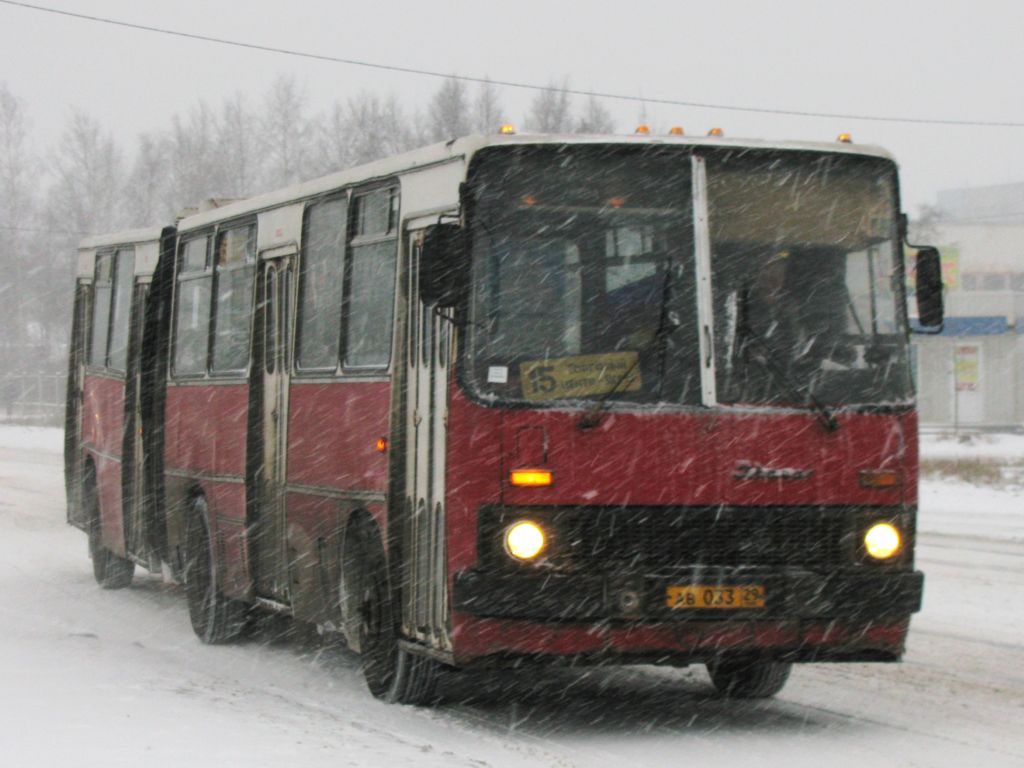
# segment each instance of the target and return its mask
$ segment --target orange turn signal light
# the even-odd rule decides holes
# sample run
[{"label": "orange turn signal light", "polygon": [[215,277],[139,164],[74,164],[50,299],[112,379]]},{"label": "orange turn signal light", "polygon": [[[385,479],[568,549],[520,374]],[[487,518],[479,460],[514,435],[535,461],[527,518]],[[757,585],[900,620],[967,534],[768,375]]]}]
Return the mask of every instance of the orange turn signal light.
[{"label": "orange turn signal light", "polygon": [[381,437],[376,440],[376,450],[382,453],[386,452],[388,447],[388,442],[385,437]]},{"label": "orange turn signal light", "polygon": [[510,482],[512,486],[527,487],[532,487],[551,486],[553,479],[552,471],[540,469],[530,468],[528,469],[522,469],[512,470],[510,474]]},{"label": "orange turn signal light", "polygon": [[898,488],[901,484],[901,478],[900,473],[896,470],[879,470],[864,470],[860,472],[860,485],[865,488],[884,489],[889,489]]}]

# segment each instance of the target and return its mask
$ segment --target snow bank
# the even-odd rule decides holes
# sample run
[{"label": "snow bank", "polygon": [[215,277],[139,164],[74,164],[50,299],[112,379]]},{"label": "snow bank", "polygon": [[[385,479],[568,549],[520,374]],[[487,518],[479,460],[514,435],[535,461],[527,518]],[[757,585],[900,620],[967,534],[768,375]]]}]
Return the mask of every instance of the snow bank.
[{"label": "snow bank", "polygon": [[0,448],[13,449],[20,449],[59,453],[63,451],[64,432],[61,428],[5,425],[0,425]]},{"label": "snow bank", "polygon": [[974,434],[957,437],[949,433],[923,434],[920,439],[920,453],[922,460],[937,459],[961,459],[995,461],[1010,461],[1017,462],[1024,461],[1024,435],[1012,434]]}]

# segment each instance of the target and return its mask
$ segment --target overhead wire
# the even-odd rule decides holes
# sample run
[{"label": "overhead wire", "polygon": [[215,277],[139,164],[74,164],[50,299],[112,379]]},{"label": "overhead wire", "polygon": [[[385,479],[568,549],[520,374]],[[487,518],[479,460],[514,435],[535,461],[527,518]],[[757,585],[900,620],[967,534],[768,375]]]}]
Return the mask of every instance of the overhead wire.
[{"label": "overhead wire", "polygon": [[572,95],[630,102],[770,115],[896,123],[996,128],[1024,128],[1024,121],[973,120],[839,113],[746,106],[632,95],[619,93],[556,87],[516,81],[446,73],[419,68],[334,56],[183,31],[60,9],[14,0],[0,0],[0,4],[102,24],[251,50],[392,72],[475,83],[484,83],[518,89],[538,91],[557,91]]}]

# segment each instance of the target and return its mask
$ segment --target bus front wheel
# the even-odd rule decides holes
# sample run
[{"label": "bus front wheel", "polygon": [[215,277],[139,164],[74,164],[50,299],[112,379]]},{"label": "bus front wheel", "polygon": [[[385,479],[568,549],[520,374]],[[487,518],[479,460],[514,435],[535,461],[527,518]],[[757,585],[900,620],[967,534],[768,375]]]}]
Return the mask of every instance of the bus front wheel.
[{"label": "bus front wheel", "polygon": [[707,664],[708,671],[716,690],[725,697],[739,699],[771,698],[783,689],[792,669],[792,663],[782,663],[744,657],[723,657]]},{"label": "bus front wheel", "polygon": [[363,578],[359,602],[361,658],[363,673],[371,693],[376,697],[391,703],[422,705],[435,704],[437,683],[441,673],[441,664],[429,658],[408,652],[400,647],[397,615],[389,586],[386,560],[379,537],[362,524],[357,533],[358,537],[356,545],[360,550]]},{"label": "bus front wheel", "polygon": [[184,576],[185,588],[191,623],[195,633],[204,644],[220,644],[232,641],[242,632],[245,624],[245,607],[243,603],[226,597],[220,592],[206,500],[199,496],[193,504],[186,523]]}]

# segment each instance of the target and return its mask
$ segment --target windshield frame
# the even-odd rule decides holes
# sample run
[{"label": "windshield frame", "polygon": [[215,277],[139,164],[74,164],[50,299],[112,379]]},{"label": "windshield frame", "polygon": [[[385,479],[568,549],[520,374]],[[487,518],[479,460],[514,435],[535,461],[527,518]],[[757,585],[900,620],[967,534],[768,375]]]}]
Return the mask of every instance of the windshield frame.
[{"label": "windshield frame", "polygon": [[[892,254],[894,269],[902,278],[894,281],[896,307],[894,317],[897,327],[896,337],[902,346],[909,381],[906,399],[877,401],[828,403],[829,410],[871,413],[904,412],[915,407],[916,383],[909,344],[910,326],[908,317],[905,255],[902,245],[899,174],[895,161],[883,155],[827,149],[727,146],[719,147],[697,144],[670,146],[682,159],[688,155],[693,166],[690,174],[693,215],[691,219],[697,286],[710,280],[710,270],[700,260],[701,240],[706,248],[711,240],[707,206],[707,178],[697,167],[718,152],[783,153],[788,157],[815,160],[823,156],[841,155],[883,165],[891,184],[891,224],[895,243]],[[706,308],[700,295],[693,298],[698,316],[702,380],[697,402],[635,402],[597,394],[563,399],[528,401],[521,398],[507,399],[477,389],[467,372],[472,363],[469,359],[470,303],[473,299],[471,291],[459,301],[456,313],[455,383],[471,402],[484,407],[517,410],[549,410],[588,411],[597,406],[608,412],[695,411],[705,412],[709,409],[749,412],[765,411],[808,413],[816,407],[810,402],[719,402],[715,392],[716,358],[713,341],[708,346],[704,337],[706,330],[714,340],[714,324],[722,320],[713,315],[709,298]],[[470,233],[475,223],[473,188],[474,177],[483,162],[525,145],[521,143],[513,145],[491,145],[478,150],[470,159],[461,195],[463,225]],[[609,150],[634,149],[636,144],[555,143],[539,142],[528,147],[559,147],[580,151],[597,147]],[[470,245],[471,260],[476,255]]]}]

